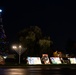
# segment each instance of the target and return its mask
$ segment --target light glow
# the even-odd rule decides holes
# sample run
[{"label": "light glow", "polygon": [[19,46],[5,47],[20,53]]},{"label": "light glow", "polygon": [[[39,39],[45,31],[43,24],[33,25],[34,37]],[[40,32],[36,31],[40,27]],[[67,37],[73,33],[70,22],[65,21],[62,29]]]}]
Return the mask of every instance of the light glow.
[{"label": "light glow", "polygon": [[6,57],[8,56],[3,56],[4,59],[8,58]]},{"label": "light glow", "polygon": [[20,46],[19,44],[19,48],[22,48],[21,44]]},{"label": "light glow", "polygon": [[17,46],[12,46],[13,49],[17,49]]},{"label": "light glow", "polygon": [[1,8],[0,10],[0,14],[2,12]]}]

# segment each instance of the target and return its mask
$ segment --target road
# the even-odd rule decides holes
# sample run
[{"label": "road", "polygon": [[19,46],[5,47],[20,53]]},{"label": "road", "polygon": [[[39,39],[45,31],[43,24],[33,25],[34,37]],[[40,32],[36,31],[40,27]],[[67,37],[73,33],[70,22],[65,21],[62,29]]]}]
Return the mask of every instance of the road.
[{"label": "road", "polygon": [[41,66],[30,66],[26,67],[1,67],[0,70],[0,75],[76,75],[76,68],[67,68],[69,67],[65,68],[67,67],[63,68],[57,67],[53,67],[45,66],[47,67]]}]

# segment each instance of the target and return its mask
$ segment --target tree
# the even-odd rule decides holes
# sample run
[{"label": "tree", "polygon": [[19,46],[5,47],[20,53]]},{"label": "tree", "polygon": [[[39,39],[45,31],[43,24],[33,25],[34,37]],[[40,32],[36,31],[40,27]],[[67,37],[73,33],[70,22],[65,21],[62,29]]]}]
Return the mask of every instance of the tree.
[{"label": "tree", "polygon": [[76,55],[76,41],[75,41],[71,39],[69,39],[66,44],[66,52],[71,55]]},{"label": "tree", "polygon": [[[27,47],[26,55],[28,55],[28,56],[38,56],[42,51],[43,50],[48,52],[50,50],[50,46],[51,46],[52,42],[49,37],[48,38],[47,37],[45,39],[44,36],[42,35],[42,32],[41,29],[38,26],[31,26],[29,28],[27,28],[19,32],[19,40],[20,42],[24,47]],[[44,49],[45,49],[45,50]],[[48,50],[48,51],[47,50]]]},{"label": "tree", "polygon": [[39,40],[39,44],[41,49],[41,53],[40,51],[41,55],[44,53],[45,54],[49,54],[50,57],[52,55],[52,51],[51,46],[53,43],[50,39],[49,37],[45,38]]},{"label": "tree", "polygon": [[26,50],[27,55],[31,55],[30,56],[38,54],[37,53],[37,51],[38,47],[37,49],[38,43],[37,45],[38,40],[42,37],[42,33],[40,28],[36,26],[30,26],[29,28],[25,29],[20,32],[19,33],[19,40],[21,44],[25,47],[27,47],[27,52]]},{"label": "tree", "polygon": [[8,51],[8,44],[7,40],[4,29],[2,24],[2,20],[1,13],[0,11],[0,53],[2,54]]}]

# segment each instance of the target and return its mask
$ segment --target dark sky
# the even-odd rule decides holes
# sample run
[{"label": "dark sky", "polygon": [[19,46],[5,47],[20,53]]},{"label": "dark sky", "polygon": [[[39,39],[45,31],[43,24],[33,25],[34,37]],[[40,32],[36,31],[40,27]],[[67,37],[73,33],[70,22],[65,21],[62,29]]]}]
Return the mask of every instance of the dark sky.
[{"label": "dark sky", "polygon": [[56,48],[64,49],[65,47],[65,45],[68,39],[76,40],[76,7],[75,9],[76,5],[74,1],[55,0],[42,0],[44,1],[40,0],[33,0],[35,1],[29,0],[2,0],[2,1],[0,0],[0,6],[3,10],[2,17],[3,15],[3,23],[7,38],[9,39],[9,41],[15,40],[16,36],[16,33],[21,30],[32,25],[33,26],[37,25],[38,26],[40,27],[45,34],[45,35],[49,35],[52,39]]}]

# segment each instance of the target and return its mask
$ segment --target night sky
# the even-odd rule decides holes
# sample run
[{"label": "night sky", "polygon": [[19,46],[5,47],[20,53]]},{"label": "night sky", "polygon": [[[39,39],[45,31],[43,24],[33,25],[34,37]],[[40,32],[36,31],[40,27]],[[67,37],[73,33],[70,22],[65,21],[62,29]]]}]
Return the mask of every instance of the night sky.
[{"label": "night sky", "polygon": [[71,1],[57,0],[45,0],[41,1],[43,0],[37,0],[39,1],[35,0],[36,1],[28,0],[12,0],[6,1],[8,0],[2,0],[2,1],[0,0],[0,8],[3,9],[2,18],[3,16],[3,23],[7,38],[8,38],[10,42],[15,40],[16,38],[17,40],[16,36],[17,32],[18,32],[23,29],[30,26],[35,26],[35,25],[39,26],[42,30],[44,34],[45,35],[49,35],[52,39],[54,43],[55,48],[57,49],[57,48],[61,49],[65,49],[65,46],[68,39],[71,39],[76,41],[76,7],[75,9],[76,5],[75,2]]}]

